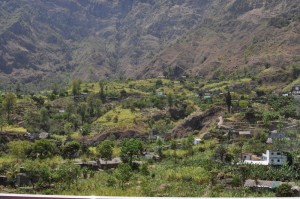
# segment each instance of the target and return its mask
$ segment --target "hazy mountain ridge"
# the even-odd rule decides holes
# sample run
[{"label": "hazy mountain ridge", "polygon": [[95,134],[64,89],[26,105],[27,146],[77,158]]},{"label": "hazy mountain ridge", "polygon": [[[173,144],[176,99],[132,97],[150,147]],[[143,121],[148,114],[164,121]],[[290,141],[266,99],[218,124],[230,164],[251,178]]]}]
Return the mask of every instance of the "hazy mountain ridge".
[{"label": "hazy mountain ridge", "polygon": [[298,62],[300,49],[299,24],[299,0],[295,1],[290,0],[282,1],[275,0],[269,1],[247,0],[216,0],[212,1],[184,0],[169,1],[165,0],[154,1],[150,0],[137,1],[133,0],[52,0],[48,1],[38,0],[11,0],[0,3],[0,62],[1,80],[12,78],[12,81],[20,80],[26,82],[38,81],[51,78],[58,73],[73,78],[79,78],[87,80],[96,80],[100,78],[121,77],[130,78],[155,76],[172,71],[177,77],[185,74],[215,77],[227,71],[235,71],[238,75],[247,71],[251,73],[257,73],[266,68],[270,67],[277,71],[293,62]]}]

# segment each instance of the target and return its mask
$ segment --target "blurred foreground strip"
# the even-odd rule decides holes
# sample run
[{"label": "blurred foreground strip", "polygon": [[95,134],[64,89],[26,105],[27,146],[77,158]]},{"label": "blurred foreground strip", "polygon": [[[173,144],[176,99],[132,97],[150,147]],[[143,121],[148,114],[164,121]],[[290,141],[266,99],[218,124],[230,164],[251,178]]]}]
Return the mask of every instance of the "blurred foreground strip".
[{"label": "blurred foreground strip", "polygon": [[[19,194],[1,194],[0,192],[0,199],[145,199],[149,198],[154,199],[198,199],[194,197],[193,198],[181,197],[128,197],[108,196],[71,196],[51,195],[39,195]],[[208,199],[208,197],[199,197],[199,199]],[[265,197],[262,199],[270,199],[266,197]],[[244,199],[242,198],[234,198],[237,199]],[[218,198],[221,199],[223,198]]]}]

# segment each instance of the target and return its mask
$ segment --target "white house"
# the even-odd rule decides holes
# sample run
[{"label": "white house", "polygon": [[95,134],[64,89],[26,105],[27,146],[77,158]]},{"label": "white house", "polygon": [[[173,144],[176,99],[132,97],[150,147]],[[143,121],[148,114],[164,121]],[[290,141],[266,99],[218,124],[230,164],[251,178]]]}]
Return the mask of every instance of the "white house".
[{"label": "white house", "polygon": [[265,154],[262,154],[262,160],[252,160],[250,157],[250,161],[247,157],[243,162],[244,163],[250,164],[267,165],[274,165],[279,166],[285,164],[287,161],[287,157],[283,152],[279,151],[267,150]]},{"label": "white house", "polygon": [[264,160],[262,161],[267,161],[268,163],[268,165],[281,165],[285,164],[287,160],[287,156],[282,152],[279,151],[267,150],[265,155],[264,153],[262,159]]},{"label": "white house", "polygon": [[200,138],[195,138],[194,141],[194,145],[200,144],[201,140]]}]

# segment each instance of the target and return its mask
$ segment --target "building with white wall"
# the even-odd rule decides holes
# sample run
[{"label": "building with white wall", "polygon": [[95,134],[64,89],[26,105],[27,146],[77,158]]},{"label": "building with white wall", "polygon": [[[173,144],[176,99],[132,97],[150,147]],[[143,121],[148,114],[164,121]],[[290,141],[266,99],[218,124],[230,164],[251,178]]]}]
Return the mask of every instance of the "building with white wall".
[{"label": "building with white wall", "polygon": [[279,151],[267,150],[265,154],[262,154],[262,156],[261,160],[254,160],[247,158],[243,161],[243,163],[252,164],[265,165],[269,165],[280,166],[286,163],[287,161],[287,157],[283,152]]}]

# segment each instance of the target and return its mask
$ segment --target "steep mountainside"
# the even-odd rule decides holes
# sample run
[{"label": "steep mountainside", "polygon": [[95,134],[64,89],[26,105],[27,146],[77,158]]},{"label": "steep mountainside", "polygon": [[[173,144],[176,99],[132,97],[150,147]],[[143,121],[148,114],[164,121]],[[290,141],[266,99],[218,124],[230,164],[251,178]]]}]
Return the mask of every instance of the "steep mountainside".
[{"label": "steep mountainside", "polygon": [[300,61],[300,24],[300,0],[246,0],[176,0],[172,1],[164,0],[20,0],[1,0],[0,8],[0,77],[3,82],[12,82],[21,81],[26,83],[43,81],[52,82],[70,78],[79,78],[87,80],[94,80],[119,77],[130,78],[155,76],[165,74],[177,76],[186,75],[200,75],[210,77],[219,77],[225,74],[234,72],[238,75],[260,74],[258,78],[269,78],[260,72],[267,68],[275,75],[280,70],[287,74],[280,77],[282,81],[290,80],[289,64]]},{"label": "steep mountainside", "polygon": [[[215,78],[223,78],[228,75],[233,76],[255,76],[260,79],[268,82],[277,81],[285,82],[292,79],[293,74],[292,66],[299,65],[300,57],[300,16],[299,1],[246,1],[228,1],[228,4],[224,4],[224,1],[220,1],[218,8],[222,4],[226,5],[223,13],[210,15],[205,13],[206,18],[202,24],[172,45],[166,48],[150,62],[146,64],[146,68],[141,67],[143,76],[154,76],[160,71],[170,72],[178,76],[185,73],[191,75],[207,76]],[[222,16],[222,18],[216,18],[216,16]]]}]

